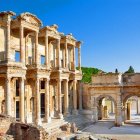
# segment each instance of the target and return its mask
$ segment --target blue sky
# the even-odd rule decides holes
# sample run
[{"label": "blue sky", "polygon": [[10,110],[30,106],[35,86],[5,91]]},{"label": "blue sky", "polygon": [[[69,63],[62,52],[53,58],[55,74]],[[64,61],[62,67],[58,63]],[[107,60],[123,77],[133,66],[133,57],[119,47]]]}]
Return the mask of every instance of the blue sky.
[{"label": "blue sky", "polygon": [[78,40],[82,40],[84,42],[82,46],[82,66],[95,67],[99,68],[105,71],[114,71],[116,67],[117,69],[122,72],[126,71],[131,64],[138,73],[140,70],[140,0],[31,0],[0,0],[0,11],[11,10],[17,13],[18,16],[19,13],[28,11],[38,16],[42,21],[44,25],[58,24],[60,32],[68,33],[72,33]]}]

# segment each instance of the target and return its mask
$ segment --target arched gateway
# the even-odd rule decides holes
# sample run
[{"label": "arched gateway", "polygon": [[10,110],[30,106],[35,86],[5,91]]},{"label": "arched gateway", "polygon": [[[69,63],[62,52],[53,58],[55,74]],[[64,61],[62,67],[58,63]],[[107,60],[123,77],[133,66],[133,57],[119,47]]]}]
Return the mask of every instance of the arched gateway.
[{"label": "arched gateway", "polygon": [[[129,119],[133,111],[129,110],[131,109],[131,104],[128,103],[128,99],[133,101],[134,102],[135,100],[134,106],[138,105],[137,106],[137,113],[140,113],[139,109],[140,107],[140,74],[138,73],[133,74],[129,74],[111,73],[105,74],[101,73],[103,74],[93,75],[92,78],[92,84],[90,84],[84,85],[84,89],[83,94],[84,100],[86,100],[83,105],[85,109],[89,109],[93,111],[92,117],[94,122],[103,119],[108,118],[112,115],[114,115],[114,121],[116,126],[120,126],[121,125]],[[128,98],[135,96],[133,100]]]}]

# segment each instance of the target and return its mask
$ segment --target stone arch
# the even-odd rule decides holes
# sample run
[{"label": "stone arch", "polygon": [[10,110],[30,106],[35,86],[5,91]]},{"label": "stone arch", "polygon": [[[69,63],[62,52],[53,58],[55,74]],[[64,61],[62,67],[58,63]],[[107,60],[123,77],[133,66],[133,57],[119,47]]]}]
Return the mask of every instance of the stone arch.
[{"label": "stone arch", "polygon": [[140,93],[131,93],[129,94],[128,94],[124,97],[123,102],[124,106],[126,102],[130,97],[131,97],[135,96],[140,97]]},{"label": "stone arch", "polygon": [[95,97],[94,101],[94,105],[97,109],[96,120],[98,120],[103,119],[99,117],[101,117],[101,113],[100,115],[101,111],[100,101],[104,98],[107,98],[112,101],[113,101],[114,105],[115,121],[114,119],[115,122],[114,122],[116,126],[117,122],[117,102],[111,94],[110,95],[106,94],[105,95],[103,94],[98,95],[100,96]]},{"label": "stone arch", "polygon": [[113,99],[115,98],[110,95],[99,95],[96,99],[96,105],[98,108],[99,102],[100,100],[104,98],[108,98],[114,102],[114,103],[116,107],[117,103],[115,99]]},{"label": "stone arch", "polygon": [[[131,119],[131,115],[130,111],[131,113],[130,109],[131,111],[130,107],[130,103],[126,104],[128,99],[135,96],[138,97],[140,97],[140,93],[127,93],[124,97],[122,103],[123,101],[123,106],[124,110],[123,108],[123,113],[124,119],[123,117],[123,122],[127,122],[126,121]],[[129,105],[129,106],[128,107],[128,105]]]}]

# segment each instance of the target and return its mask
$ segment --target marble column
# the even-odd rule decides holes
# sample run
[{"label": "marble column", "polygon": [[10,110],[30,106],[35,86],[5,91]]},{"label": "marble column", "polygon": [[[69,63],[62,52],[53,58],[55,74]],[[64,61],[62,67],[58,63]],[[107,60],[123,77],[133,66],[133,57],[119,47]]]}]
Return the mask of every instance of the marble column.
[{"label": "marble column", "polygon": [[5,52],[6,54],[5,53],[6,57],[5,55],[7,63],[10,59],[10,28],[11,18],[7,21],[7,25],[6,36],[7,34],[6,43],[6,48]]},{"label": "marble column", "polygon": [[122,104],[121,93],[118,93],[118,94],[115,107],[116,108],[115,111],[115,122],[116,126],[121,126],[122,124],[122,120],[123,122],[122,117]]},{"label": "marble column", "polygon": [[114,103],[115,102],[111,101],[111,112],[113,115],[114,111]]},{"label": "marble column", "polygon": [[36,86],[36,91],[35,95],[36,99],[36,124],[40,125],[41,123],[41,114],[40,103],[40,99],[39,86],[39,78],[36,78],[36,82],[35,80],[36,83],[35,88]]},{"label": "marble column", "polygon": [[77,80],[73,80],[73,114],[77,115],[78,114],[77,107]]},{"label": "marble column", "polygon": [[127,120],[130,120],[131,118],[131,103],[129,101],[127,104]]},{"label": "marble column", "polygon": [[6,100],[4,101],[6,101],[5,105],[7,105],[5,107],[6,109],[6,113],[7,115],[11,115],[11,78],[10,77],[6,77],[5,83],[6,87],[5,91],[6,89]]},{"label": "marble column", "polygon": [[61,81],[62,83],[61,79],[59,79],[57,80],[58,90],[58,116],[61,120],[63,118],[62,111],[62,100],[61,93],[62,95],[61,90]]},{"label": "marble column", "polygon": [[65,68],[68,69],[68,51],[67,40],[64,45],[65,45]]},{"label": "marble column", "polygon": [[64,115],[67,116],[69,115],[69,110],[68,112],[69,106],[69,101],[68,88],[68,80],[67,79],[63,82],[65,83],[64,86]]},{"label": "marble column", "polygon": [[25,63],[25,50],[24,39],[23,41],[24,37],[24,28],[22,24],[20,27],[20,56],[21,60],[20,60],[24,65]]},{"label": "marble column", "polygon": [[137,97],[137,104],[136,102],[137,106],[137,113],[139,116],[140,112],[140,97]]},{"label": "marble column", "polygon": [[39,65],[39,58],[38,45],[38,32],[35,32],[35,64],[38,65]]},{"label": "marble column", "polygon": [[75,61],[75,46],[73,46],[73,70],[75,70],[75,64],[76,66]]},{"label": "marble column", "polygon": [[60,67],[60,62],[61,64],[60,59],[60,39],[57,39],[57,51],[56,52],[57,62],[56,62],[58,70]]},{"label": "marble column", "polygon": [[81,70],[81,46],[79,44],[78,49],[78,69]]},{"label": "marble column", "polygon": [[25,99],[24,101],[25,97],[25,96],[24,92],[25,94],[24,86],[24,78],[20,78],[20,118],[21,122],[25,122],[25,113],[24,115],[25,111]]},{"label": "marble column", "polygon": [[48,65],[48,57],[49,59],[48,54],[48,37],[47,32],[46,30],[45,43],[45,63],[47,67],[48,68],[49,68]]},{"label": "marble column", "polygon": [[45,120],[48,124],[51,120],[50,115],[50,108],[49,103],[50,105],[50,99],[49,86],[49,79],[46,79],[45,82]]}]

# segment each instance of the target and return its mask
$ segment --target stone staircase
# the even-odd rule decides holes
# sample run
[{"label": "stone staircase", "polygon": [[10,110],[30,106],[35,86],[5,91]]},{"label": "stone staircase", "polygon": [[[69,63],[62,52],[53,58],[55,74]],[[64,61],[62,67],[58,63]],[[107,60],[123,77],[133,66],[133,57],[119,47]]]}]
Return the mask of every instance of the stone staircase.
[{"label": "stone staircase", "polygon": [[91,124],[91,121],[83,115],[77,114],[79,115],[70,115],[69,117],[65,118],[64,118],[66,122],[71,123],[75,123],[78,128],[78,130],[82,130],[83,129],[87,126]]},{"label": "stone staircase", "polygon": [[51,135],[54,133],[59,132],[61,131],[60,127],[63,125],[67,124],[69,122],[64,121],[66,120],[53,118],[51,121],[51,123],[42,123],[42,127]]}]

